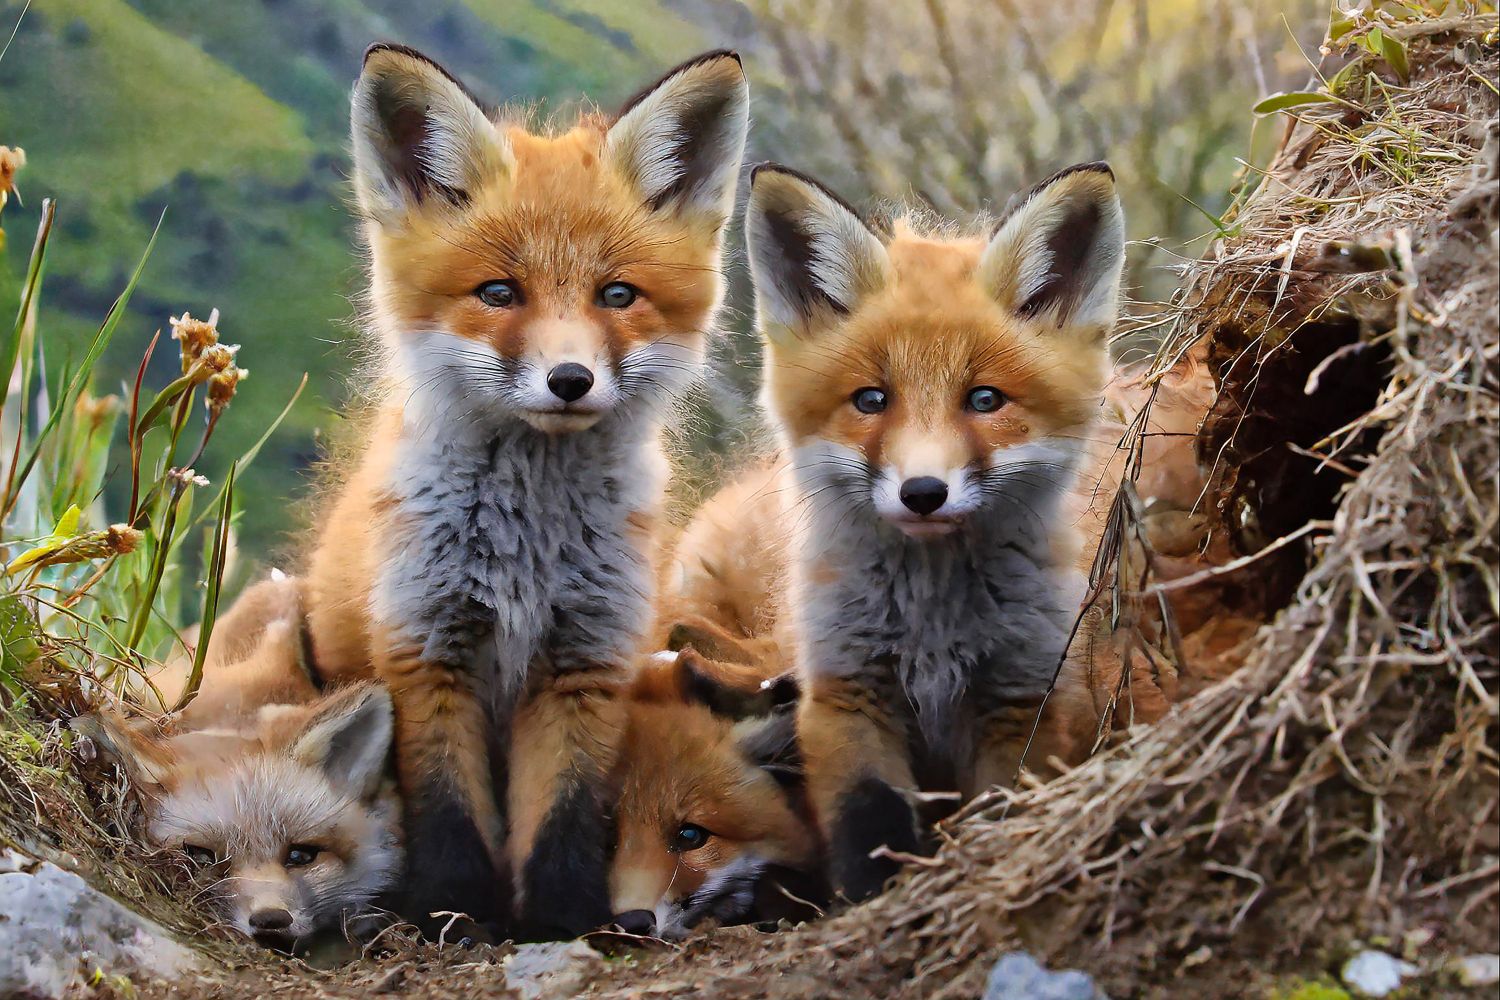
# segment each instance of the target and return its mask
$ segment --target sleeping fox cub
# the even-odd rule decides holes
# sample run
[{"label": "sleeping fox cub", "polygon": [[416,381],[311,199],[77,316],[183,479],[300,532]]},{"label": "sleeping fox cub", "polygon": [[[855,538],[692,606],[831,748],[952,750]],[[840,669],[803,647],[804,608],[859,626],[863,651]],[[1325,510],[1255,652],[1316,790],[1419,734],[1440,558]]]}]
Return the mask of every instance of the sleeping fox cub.
[{"label": "sleeping fox cub", "polygon": [[[202,871],[210,903],[226,925],[269,947],[291,951],[319,931],[336,929],[367,914],[375,900],[394,886],[402,867],[398,807],[385,773],[393,728],[389,695],[378,686],[366,682],[296,705],[265,705],[231,727],[162,734],[144,720],[127,720],[107,711],[77,719],[72,726],[121,764],[141,798],[146,816],[146,840],[160,847],[180,849]],[[267,663],[284,662],[268,650]]]},{"label": "sleeping fox cub", "polygon": [[608,775],[624,719],[615,691],[644,636],[651,597],[647,545],[665,471],[657,439],[663,411],[697,370],[722,293],[720,254],[746,135],[749,95],[737,55],[715,51],[674,69],[612,119],[591,114],[569,131],[537,134],[513,122],[493,120],[448,72],[409,48],[374,46],[352,97],[355,182],[369,250],[371,321],[384,349],[383,392],[362,456],[327,510],[304,583],[313,659],[328,681],[374,675],[394,699],[396,756],[408,849],[405,914],[424,925],[435,911],[461,911],[483,924],[507,927],[515,911],[531,934],[580,933],[608,921]]},{"label": "sleeping fox cub", "polygon": [[[881,237],[830,191],[796,172],[768,164],[754,171],[746,226],[761,332],[767,344],[765,400],[791,461],[791,629],[806,690],[798,724],[812,806],[826,844],[833,886],[855,900],[878,890],[896,865],[870,853],[883,845],[907,853],[920,847],[912,790],[974,792],[1015,779],[1050,681],[1063,655],[1082,591],[1057,512],[1075,480],[1108,375],[1106,336],[1115,320],[1123,254],[1123,219],[1110,169],[1097,162],[1068,168],[1027,193],[992,230],[971,236],[926,235],[908,221]],[[1026,761],[1075,760],[1086,750],[1085,737],[1047,719],[1094,721],[1085,684],[1065,670]]]}]

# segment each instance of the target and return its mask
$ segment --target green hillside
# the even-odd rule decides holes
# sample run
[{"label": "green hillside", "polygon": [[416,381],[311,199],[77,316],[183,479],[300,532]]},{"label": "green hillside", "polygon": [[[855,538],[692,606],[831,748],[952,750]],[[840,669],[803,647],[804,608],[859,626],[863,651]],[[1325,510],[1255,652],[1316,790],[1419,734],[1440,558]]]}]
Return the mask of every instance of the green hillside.
[{"label": "green hillside", "polygon": [[[366,44],[391,37],[437,53],[490,102],[560,103],[586,90],[603,101],[621,99],[665,65],[712,44],[697,28],[656,4],[647,4],[652,32],[639,47],[611,3],[518,3],[501,0],[430,0],[419,5],[377,0],[269,0],[260,4],[204,0],[49,0],[33,4],[0,68],[0,142],[26,148],[30,160],[20,185],[27,205],[6,210],[8,271],[18,271],[42,195],[57,198],[59,221],[44,294],[45,336],[54,356],[76,349],[94,330],[161,217],[163,230],[105,372],[112,382],[132,376],[141,347],[172,313],[222,310],[224,336],[243,345],[242,363],[253,372],[225,421],[207,475],[223,474],[222,461],[253,441],[284,405],[305,370],[311,385],[244,485],[243,535],[261,549],[288,526],[285,500],[303,490],[318,430],[332,420],[350,362],[352,297],[359,284],[346,205],[347,94]],[[160,384],[171,378],[174,351],[160,351],[151,376]],[[0,2],[0,24],[14,25],[23,4]],[[2,286],[0,307],[12,308],[13,290]]]},{"label": "green hillside", "polygon": [[[0,268],[0,314],[14,314],[15,287],[43,195],[60,206],[42,304],[49,364],[79,350],[123,284],[160,218],[163,232],[103,370],[108,392],[133,375],[143,346],[173,313],[223,311],[222,329],[251,373],[200,471],[215,479],[281,410],[305,370],[310,387],[241,486],[245,548],[267,554],[288,535],[288,503],[305,492],[319,432],[334,422],[356,341],[351,303],[360,281],[347,208],[347,95],[366,45],[395,39],[432,53],[488,101],[570,109],[585,95],[611,107],[674,63],[711,47],[732,46],[744,52],[755,95],[750,160],[783,159],[822,177],[859,204],[873,198],[925,202],[945,211],[999,207],[1008,194],[1066,163],[1106,156],[1117,166],[1135,238],[1161,244],[1132,251],[1132,278],[1139,295],[1163,295],[1171,288],[1171,253],[1197,253],[1190,241],[1210,226],[1189,201],[1223,212],[1238,152],[1254,156],[1244,112],[1261,93],[1305,78],[1307,66],[1274,15],[1275,0],[1179,0],[1130,8],[1084,0],[1058,5],[896,5],[863,0],[421,0],[34,0],[0,66],[0,144],[24,147],[30,158],[19,184],[27,203],[6,209],[8,242]],[[729,418],[694,421],[700,453],[733,439],[754,381],[754,338],[725,340],[714,399]],[[750,301],[739,260],[731,266],[731,325],[743,335]],[[158,387],[174,375],[175,351],[161,350],[148,377]],[[7,33],[21,15],[22,0],[0,0],[0,31]],[[1204,37],[1218,37],[1235,57],[1212,56]],[[951,8],[952,24],[932,18]]]}]

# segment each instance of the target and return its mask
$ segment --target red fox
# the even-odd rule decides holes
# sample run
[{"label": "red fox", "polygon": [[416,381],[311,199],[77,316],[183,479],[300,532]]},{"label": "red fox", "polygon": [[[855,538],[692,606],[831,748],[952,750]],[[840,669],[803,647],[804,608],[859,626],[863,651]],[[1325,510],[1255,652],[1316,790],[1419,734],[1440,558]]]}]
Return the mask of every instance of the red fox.
[{"label": "red fox", "polygon": [[648,544],[665,474],[658,441],[663,412],[697,372],[722,295],[721,245],[734,194],[747,129],[748,87],[737,55],[714,51],[675,68],[611,119],[590,114],[568,131],[539,133],[488,116],[452,75],[412,49],[379,44],[369,50],[352,98],[355,183],[369,251],[370,319],[383,347],[382,393],[362,454],[323,517],[306,578],[305,600],[314,659],[327,679],[376,676],[391,692],[408,850],[406,915],[428,926],[435,911],[462,911],[481,924],[507,925],[514,912],[530,934],[578,934],[609,920],[607,785],[625,717],[613,693],[641,644],[652,602]]},{"label": "red fox", "polygon": [[[798,720],[809,795],[826,846],[834,888],[853,900],[876,892],[897,866],[874,850],[915,851],[921,847],[911,791],[957,791],[964,795],[1014,780],[1083,594],[1058,508],[1075,483],[1108,375],[1106,337],[1115,320],[1124,249],[1123,218],[1109,167],[1096,162],[1067,168],[1023,195],[993,229],[964,237],[904,220],[882,237],[827,188],[794,171],[768,164],[753,171],[746,228],[760,330],[768,346],[764,398],[792,465],[792,633],[806,689]],[[1091,716],[1087,685],[1065,670],[1026,760],[1077,760],[1088,744],[1064,723]]]},{"label": "red fox", "polygon": [[390,697],[380,686],[367,683],[344,688],[302,705],[266,705],[237,727],[162,735],[140,720],[129,721],[107,712],[75,720],[74,727],[119,761],[143,798],[149,841],[162,847],[181,849],[207,880],[207,893],[227,925],[270,947],[291,951],[316,933],[368,915],[372,902],[393,887],[401,871],[399,812],[392,784],[384,779],[393,730]]},{"label": "red fox", "polygon": [[[691,649],[657,654],[640,667],[628,693],[626,730],[612,783],[619,789],[616,813],[617,841],[609,878],[615,924],[630,933],[676,939],[710,919],[721,924],[790,915],[815,883],[819,852],[803,796],[795,730],[795,684],[752,666],[707,661]],[[781,894],[783,883],[796,887],[796,896]]]}]

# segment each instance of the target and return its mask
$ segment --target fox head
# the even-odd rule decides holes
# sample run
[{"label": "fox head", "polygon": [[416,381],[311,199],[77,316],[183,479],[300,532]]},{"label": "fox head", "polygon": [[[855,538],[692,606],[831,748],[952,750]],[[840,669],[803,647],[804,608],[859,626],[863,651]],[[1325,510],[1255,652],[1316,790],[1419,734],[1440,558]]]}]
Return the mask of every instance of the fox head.
[{"label": "fox head", "polygon": [[773,164],[753,171],[746,230],[761,332],[767,343],[766,404],[791,448],[805,490],[822,488],[827,501],[871,509],[885,522],[909,536],[946,535],[986,508],[1016,504],[1016,493],[1061,492],[1071,481],[1088,424],[1097,413],[1108,366],[1106,337],[1114,322],[1123,260],[1123,218],[1110,168],[1095,162],[1067,168],[1025,194],[991,231],[973,236],[923,235],[904,219],[880,236],[838,197],[811,179]]},{"label": "fox head", "polygon": [[754,910],[762,880],[774,869],[807,873],[816,865],[815,836],[800,804],[800,767],[794,726],[795,684],[784,678],[764,682],[750,670],[708,662],[689,649],[660,655],[640,668],[627,698],[627,725],[617,768],[617,843],[608,884],[618,926],[629,932],[676,939],[707,918],[727,923],[745,919]]},{"label": "fox head", "polygon": [[147,839],[156,846],[180,850],[196,870],[205,893],[226,924],[267,946],[289,951],[314,933],[356,916],[398,879],[401,860],[398,807],[383,778],[392,740],[393,715],[388,693],[377,685],[365,684],[342,689],[307,705],[265,707],[254,724],[243,730],[210,730],[163,737],[139,724],[103,713],[75,721],[75,728],[96,740],[118,760],[140,793],[147,817]]},{"label": "fox head", "polygon": [[636,401],[660,400],[690,380],[701,363],[706,331],[721,300],[720,247],[734,195],[748,124],[748,91],[738,56],[729,52],[712,52],[675,68],[611,119],[592,114],[566,132],[537,134],[518,123],[492,119],[460,83],[435,63],[411,49],[379,44],[368,51],[352,100],[355,183],[370,248],[373,310],[401,376],[414,392],[411,405],[453,409],[471,416],[518,418],[549,434],[582,430]]}]

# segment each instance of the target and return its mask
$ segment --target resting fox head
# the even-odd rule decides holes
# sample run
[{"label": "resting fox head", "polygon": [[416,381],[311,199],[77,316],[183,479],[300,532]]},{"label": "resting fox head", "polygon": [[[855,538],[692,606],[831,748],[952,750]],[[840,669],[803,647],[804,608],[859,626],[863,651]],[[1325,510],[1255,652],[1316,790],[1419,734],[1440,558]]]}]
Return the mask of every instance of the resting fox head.
[{"label": "resting fox head", "polygon": [[459,408],[466,416],[514,416],[546,432],[580,431],[634,402],[661,399],[694,376],[722,290],[719,262],[722,233],[732,207],[748,121],[747,83],[736,54],[713,52],[680,66],[628,104],[614,119],[590,114],[569,131],[540,133],[488,115],[462,85],[439,66],[410,49],[383,45],[370,48],[353,97],[353,139],[356,187],[371,251],[372,309],[416,406]]},{"label": "resting fox head", "polygon": [[617,844],[610,875],[610,894],[619,925],[629,932],[676,938],[708,918],[726,923],[749,919],[756,911],[757,893],[771,868],[805,873],[816,865],[815,836],[800,804],[800,766],[794,724],[795,685],[789,678],[765,682],[751,669],[705,661],[690,649],[661,655],[641,667],[627,698],[627,723],[615,779],[620,794],[616,808]]},{"label": "resting fox head", "polygon": [[267,706],[245,730],[209,730],[164,737],[135,722],[104,714],[79,719],[74,726],[117,758],[141,794],[147,818],[147,839],[159,847],[180,849],[196,870],[205,893],[227,925],[267,946],[289,950],[314,933],[356,916],[395,881],[400,873],[399,807],[384,778],[394,724],[389,695],[378,685],[362,684],[337,691],[306,705]]},{"label": "resting fox head", "polygon": [[836,196],[812,180],[785,168],[766,165],[754,171],[746,228],[762,333],[768,343],[765,398],[793,453],[805,491],[821,489],[819,502],[871,509],[885,522],[909,536],[947,535],[983,509],[1015,504],[1017,488],[1059,493],[1071,482],[1086,428],[1097,413],[1107,370],[1106,336],[1116,317],[1123,252],[1123,219],[1109,167],[1095,162],[1066,169],[1029,192],[990,231],[974,236],[925,235],[904,219],[888,235],[878,235]]}]

